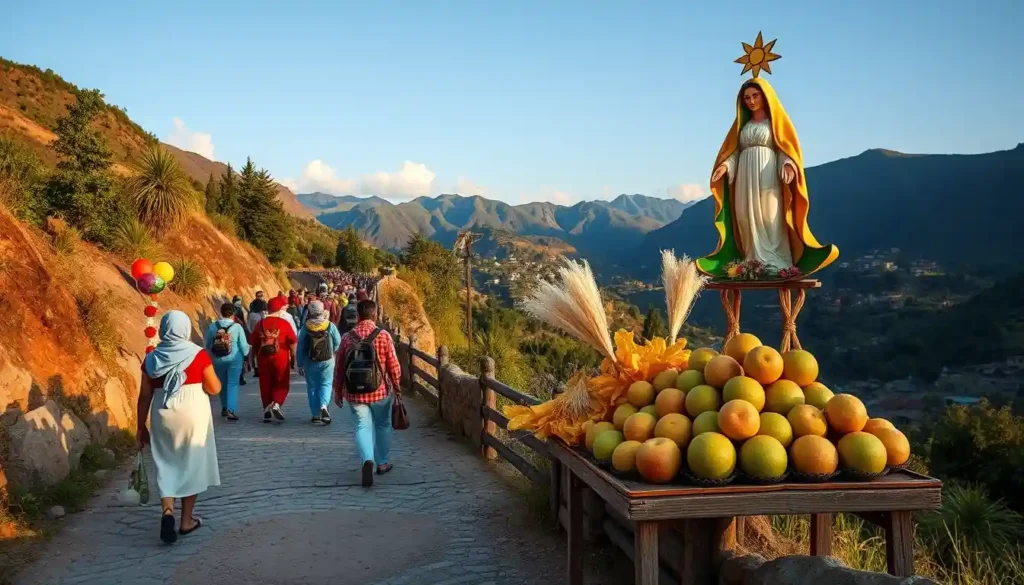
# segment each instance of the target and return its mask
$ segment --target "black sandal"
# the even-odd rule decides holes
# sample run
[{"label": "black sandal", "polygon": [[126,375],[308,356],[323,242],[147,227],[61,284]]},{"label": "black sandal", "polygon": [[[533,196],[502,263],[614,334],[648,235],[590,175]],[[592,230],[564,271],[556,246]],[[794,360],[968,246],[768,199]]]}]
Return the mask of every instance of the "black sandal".
[{"label": "black sandal", "polygon": [[187,530],[179,529],[178,534],[183,535],[181,536],[187,535],[195,531],[203,526],[201,517],[193,516],[193,520],[195,521],[195,525],[191,529]]},{"label": "black sandal", "polygon": [[393,464],[387,463],[380,466],[378,466],[376,471],[377,475],[383,475],[389,472],[393,469]]},{"label": "black sandal", "polygon": [[161,519],[160,538],[166,544],[171,544],[175,542],[177,538],[177,534],[175,531],[175,520],[173,514],[164,514]]},{"label": "black sandal", "polygon": [[362,482],[361,480],[362,487],[368,488],[373,485],[373,461],[368,461],[364,462],[361,469],[362,473]]}]

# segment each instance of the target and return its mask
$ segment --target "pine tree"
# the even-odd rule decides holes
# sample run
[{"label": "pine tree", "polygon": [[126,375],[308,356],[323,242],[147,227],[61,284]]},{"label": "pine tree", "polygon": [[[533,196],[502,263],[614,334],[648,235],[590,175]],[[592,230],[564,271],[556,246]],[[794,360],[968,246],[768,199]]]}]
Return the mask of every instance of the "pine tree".
[{"label": "pine tree", "polygon": [[659,310],[651,306],[644,320],[642,333],[643,339],[650,340],[656,337],[667,337],[668,331],[664,318]]},{"label": "pine tree", "polygon": [[226,216],[236,221],[239,219],[240,207],[240,196],[238,183],[235,172],[229,163],[225,172],[220,181],[219,188],[218,206],[216,212]]},{"label": "pine tree", "polygon": [[208,215],[219,213],[220,205],[220,191],[218,182],[213,173],[211,172],[205,187],[204,194],[204,206],[205,210]]},{"label": "pine tree", "polygon": [[341,232],[336,251],[336,262],[339,268],[348,272],[359,273],[370,273],[376,268],[376,260],[374,251],[363,243],[357,232],[351,226]]},{"label": "pine tree", "polygon": [[277,199],[277,187],[268,171],[257,168],[250,158],[239,173],[237,187],[239,211],[238,216],[238,224],[244,238],[266,254],[270,262],[284,262],[294,254],[294,238],[290,219]]}]

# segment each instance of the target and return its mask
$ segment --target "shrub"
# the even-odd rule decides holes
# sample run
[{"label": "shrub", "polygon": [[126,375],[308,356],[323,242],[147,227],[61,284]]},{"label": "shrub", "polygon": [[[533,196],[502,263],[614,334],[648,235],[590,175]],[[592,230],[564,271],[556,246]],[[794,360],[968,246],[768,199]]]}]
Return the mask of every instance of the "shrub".
[{"label": "shrub", "polygon": [[81,239],[81,235],[78,229],[65,225],[54,233],[52,237],[52,246],[57,254],[63,256],[69,256],[74,254]]},{"label": "shrub", "polygon": [[[990,499],[984,488],[974,485],[964,485],[953,483],[944,490],[942,508],[935,512],[922,515],[918,525],[923,536],[931,541],[940,558],[952,558],[955,546],[959,545],[963,550],[983,552],[991,556],[1002,556],[1015,547],[1018,541],[1024,540],[1024,518],[1018,513],[1008,508],[1003,501]],[[955,534],[956,542],[949,537]]]},{"label": "shrub", "polygon": [[123,257],[128,259],[159,257],[159,247],[154,240],[150,230],[141,221],[133,217],[126,217],[115,230],[114,242],[115,250]]},{"label": "shrub", "polygon": [[38,223],[41,204],[39,191],[45,172],[44,166],[34,153],[6,135],[0,135],[0,203],[5,204],[19,219]]},{"label": "shrub", "polygon": [[211,213],[208,216],[215,228],[226,235],[233,237],[238,237],[239,233],[238,227],[235,221],[231,218],[225,215],[218,213]]},{"label": "shrub", "polygon": [[207,279],[201,267],[194,261],[182,258],[171,263],[174,270],[174,278],[170,284],[170,288],[179,295],[189,299],[195,299],[200,297],[206,290],[208,283]]},{"label": "shrub", "polygon": [[154,147],[145,152],[135,167],[136,174],[129,183],[129,191],[137,207],[139,217],[144,221],[159,226],[172,226],[182,223],[195,207],[198,199],[190,180],[170,152],[159,147]]},{"label": "shrub", "polygon": [[79,462],[79,468],[86,472],[90,472],[102,469],[109,469],[116,466],[116,460],[106,451],[104,447],[98,444],[89,444],[84,449]]},{"label": "shrub", "polygon": [[122,341],[121,335],[114,323],[112,313],[115,300],[109,296],[98,294],[94,291],[82,291],[75,294],[76,306],[79,318],[92,345],[101,356],[106,359],[114,358]]}]

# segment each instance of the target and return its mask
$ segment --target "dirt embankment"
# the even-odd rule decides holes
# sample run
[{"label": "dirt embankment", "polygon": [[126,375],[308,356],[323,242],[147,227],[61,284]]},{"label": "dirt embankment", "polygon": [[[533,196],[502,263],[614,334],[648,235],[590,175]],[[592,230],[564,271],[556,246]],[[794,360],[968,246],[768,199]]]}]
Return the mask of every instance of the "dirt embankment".
[{"label": "dirt embankment", "polygon": [[[145,353],[145,297],[135,290],[127,262],[80,241],[72,253],[57,254],[48,235],[18,221],[0,204],[0,424],[0,479],[5,474],[17,484],[48,485],[60,480],[76,463],[86,443],[104,440],[113,429],[134,429],[141,361]],[[268,261],[252,247],[220,233],[202,216],[193,216],[186,226],[163,237],[159,243],[164,252],[158,260],[189,259],[199,264],[208,280],[208,287],[194,300],[182,298],[168,289],[159,296],[160,316],[168,309],[181,309],[193,318],[193,337],[197,342],[223,302],[238,293],[248,301],[259,288],[274,294],[281,288]]]},{"label": "dirt embankment", "polygon": [[[379,282],[378,297],[384,312],[393,322],[398,324],[403,338],[415,337],[415,347],[431,355],[436,355],[437,347],[435,335],[422,304],[409,284],[401,280],[396,275],[390,275],[385,277]],[[422,362],[417,359],[417,365],[429,373],[436,373],[434,367]]]}]

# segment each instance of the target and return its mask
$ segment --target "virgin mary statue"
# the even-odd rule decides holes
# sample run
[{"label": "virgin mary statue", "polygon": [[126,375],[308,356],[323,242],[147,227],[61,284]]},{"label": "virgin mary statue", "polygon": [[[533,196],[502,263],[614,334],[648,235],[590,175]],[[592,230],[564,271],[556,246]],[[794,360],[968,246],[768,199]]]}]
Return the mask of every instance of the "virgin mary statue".
[{"label": "virgin mary statue", "polygon": [[772,87],[765,79],[755,77],[743,83],[737,98],[736,118],[716,158],[711,181],[711,190],[715,205],[715,225],[719,234],[718,248],[711,254],[697,261],[698,270],[712,277],[723,278],[732,277],[730,265],[758,261],[766,268],[766,278],[794,278],[806,276],[829,265],[839,256],[838,248],[830,244],[820,244],[812,234],[807,222],[809,205],[801,148],[793,125]]}]

